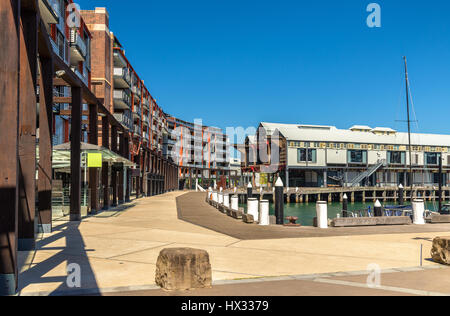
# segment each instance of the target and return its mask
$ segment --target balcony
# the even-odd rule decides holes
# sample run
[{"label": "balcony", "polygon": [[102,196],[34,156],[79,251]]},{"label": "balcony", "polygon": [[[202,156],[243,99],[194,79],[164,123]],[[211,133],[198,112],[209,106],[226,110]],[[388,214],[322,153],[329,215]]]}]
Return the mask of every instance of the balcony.
[{"label": "balcony", "polygon": [[139,119],[141,118],[141,108],[139,106],[135,106],[134,109],[133,113],[133,117]]},{"label": "balcony", "polygon": [[140,136],[141,134],[141,127],[137,125],[135,125],[133,129],[133,131],[136,136]]},{"label": "balcony", "polygon": [[144,108],[148,110],[149,110],[149,102],[148,98],[144,98],[142,102]]},{"label": "balcony", "polygon": [[148,116],[144,115],[143,118],[143,122],[147,127],[149,125],[149,121]]},{"label": "balcony", "polygon": [[87,52],[87,47],[85,42],[81,37],[79,33],[75,29],[71,29],[70,32],[70,49],[71,53],[70,56],[70,60],[72,65],[76,65],[80,62],[85,61]]},{"label": "balcony", "polygon": [[59,22],[59,16],[57,12],[59,11],[59,6],[58,1],[40,0],[39,1],[39,6],[40,14],[42,19],[46,25],[51,24],[58,24]]},{"label": "balcony", "polygon": [[136,86],[132,86],[132,91],[135,95],[135,99],[136,103],[139,103],[140,102],[141,94],[141,90],[140,88]]},{"label": "balcony", "polygon": [[122,125],[132,131],[133,123],[130,117],[129,111],[126,112],[120,113],[114,113],[114,116],[118,122],[122,124]]},{"label": "balcony", "polygon": [[124,109],[129,109],[131,105],[131,97],[130,93],[128,89],[115,89],[114,92],[114,108],[117,109],[121,109],[126,110]]},{"label": "balcony", "polygon": [[118,50],[114,50],[113,59],[114,57],[114,67],[117,68],[127,68],[127,63],[125,59],[122,54]]},{"label": "balcony", "polygon": [[125,67],[124,68],[116,67],[114,69],[114,84],[116,88],[127,89],[125,88],[130,88],[131,84],[131,78],[129,69]]}]

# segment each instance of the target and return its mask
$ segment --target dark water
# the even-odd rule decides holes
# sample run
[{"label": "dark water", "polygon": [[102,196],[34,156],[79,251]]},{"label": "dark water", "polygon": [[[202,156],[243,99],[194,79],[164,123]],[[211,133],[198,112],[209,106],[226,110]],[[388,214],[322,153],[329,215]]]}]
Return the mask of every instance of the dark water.
[{"label": "dark water", "polygon": [[[297,222],[303,226],[313,226],[313,220],[316,216],[316,203],[302,204],[298,204],[292,203],[290,204],[285,204],[284,211],[285,217],[292,216],[298,217],[299,219]],[[357,202],[353,203],[348,203],[348,210],[352,212],[358,212],[356,211],[366,210],[370,207],[373,212],[373,203],[366,203]],[[328,217],[331,219],[336,218],[338,213],[339,215],[342,210],[342,204],[338,203],[328,203]],[[437,203],[430,202],[426,202],[425,209],[433,211],[437,210]],[[274,216],[274,206],[272,203],[270,206],[270,214]],[[246,209],[245,204],[240,206]],[[389,203],[388,203],[388,205],[394,205]]]}]

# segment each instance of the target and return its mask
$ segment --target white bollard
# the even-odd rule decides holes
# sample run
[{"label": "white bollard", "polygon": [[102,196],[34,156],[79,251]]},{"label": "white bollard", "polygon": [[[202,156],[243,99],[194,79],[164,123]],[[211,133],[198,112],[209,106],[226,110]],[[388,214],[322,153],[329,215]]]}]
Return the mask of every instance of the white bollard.
[{"label": "white bollard", "polygon": [[425,220],[424,215],[425,211],[424,200],[422,199],[417,199],[412,202],[413,213],[413,224],[416,225],[425,225]]},{"label": "white bollard", "polygon": [[328,227],[328,221],[327,206],[327,202],[322,201],[318,201],[316,205],[317,220],[318,228],[325,229],[329,228]]},{"label": "white bollard", "polygon": [[261,200],[260,203],[260,221],[259,225],[264,226],[269,226],[270,224],[269,204],[269,201],[267,200]]},{"label": "white bollard", "polygon": [[253,217],[255,222],[259,221],[259,203],[257,199],[255,198],[250,198],[249,200],[248,198],[247,209],[247,213],[254,216]]},{"label": "white bollard", "polygon": [[228,208],[230,207],[230,196],[227,194],[223,194],[223,205]]},{"label": "white bollard", "polygon": [[224,199],[223,193],[219,193],[218,196],[218,202],[221,206],[222,203],[223,205]]},{"label": "white bollard", "polygon": [[218,202],[218,193],[217,192],[213,192],[212,195],[212,201],[217,202]]},{"label": "white bollard", "polygon": [[239,197],[236,195],[235,195],[231,197],[231,209],[235,211],[238,211],[239,209]]}]

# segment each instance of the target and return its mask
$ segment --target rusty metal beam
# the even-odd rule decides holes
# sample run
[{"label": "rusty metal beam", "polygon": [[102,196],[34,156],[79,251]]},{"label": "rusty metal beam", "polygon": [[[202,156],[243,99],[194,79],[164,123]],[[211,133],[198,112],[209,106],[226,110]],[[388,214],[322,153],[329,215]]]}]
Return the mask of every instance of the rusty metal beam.
[{"label": "rusty metal beam", "polygon": [[37,98],[36,94],[37,68],[38,44],[38,17],[36,12],[28,10],[22,10],[21,15],[20,38],[20,80],[19,113],[19,194],[18,217],[18,248],[21,252],[35,249],[35,241],[36,179],[36,102]]},{"label": "rusty metal beam", "polygon": [[17,187],[18,183],[18,130],[19,88],[19,31],[20,1],[5,0],[0,2],[0,15],[1,19],[0,38],[2,45],[0,52],[0,99],[2,103],[0,107],[0,146],[0,203],[1,207],[0,212],[0,295],[11,295],[17,292],[17,257],[18,193]]},{"label": "rusty metal beam", "polygon": [[[91,212],[96,213],[99,209],[99,194],[98,190],[99,180],[99,168],[89,168],[89,184],[91,195]],[[96,104],[89,104],[89,143],[91,144],[98,145],[98,108]]]},{"label": "rusty metal beam", "polygon": [[38,207],[39,231],[42,233],[52,233],[52,139],[53,117],[52,109],[53,89],[53,64],[52,59],[40,57],[40,75],[39,80],[40,84],[39,129],[39,148],[40,150],[38,168],[38,198],[39,202]]},{"label": "rusty metal beam", "polygon": [[71,174],[70,217],[70,221],[81,221],[81,122],[82,100],[82,89],[79,87],[72,87],[72,102],[71,106],[72,112],[71,129],[70,133],[71,137],[71,161],[70,166],[71,170]]}]

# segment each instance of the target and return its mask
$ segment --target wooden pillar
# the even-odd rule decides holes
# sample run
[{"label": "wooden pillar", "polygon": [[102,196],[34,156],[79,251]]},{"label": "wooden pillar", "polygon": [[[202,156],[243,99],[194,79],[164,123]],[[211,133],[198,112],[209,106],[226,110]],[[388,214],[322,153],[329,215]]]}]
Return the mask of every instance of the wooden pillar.
[{"label": "wooden pillar", "polygon": [[17,160],[18,150],[18,135],[19,79],[19,38],[18,34],[19,26],[19,1],[0,1],[0,8],[1,23],[0,32],[0,39],[2,47],[0,51],[0,98],[1,102],[0,111],[0,152],[0,203],[1,207],[0,234],[0,295],[11,295],[16,293],[17,287],[17,248],[18,192],[17,188],[18,182],[18,165]]},{"label": "wooden pillar", "polygon": [[[102,174],[103,196],[103,207],[104,209],[108,209],[110,205],[109,184],[109,166],[108,162],[103,162],[102,167]],[[109,118],[105,115],[102,119],[102,145],[103,147],[108,149],[110,148],[109,137],[109,133],[110,129],[109,124]]]},{"label": "wooden pillar", "polygon": [[18,249],[24,251],[33,250],[35,247],[35,225],[36,179],[36,104],[37,98],[36,94],[37,76],[37,50],[38,18],[36,12],[22,10],[21,15],[20,52],[20,72],[19,119],[19,193],[18,216]]},{"label": "wooden pillar", "polygon": [[53,117],[53,71],[53,63],[51,59],[45,59],[41,57],[40,62],[40,71],[39,84],[40,88],[39,103],[39,152],[38,175],[38,222],[38,229],[40,233],[52,233],[52,143]]},{"label": "wooden pillar", "polygon": [[[99,194],[98,190],[99,180],[99,175],[98,177],[99,169],[97,168],[89,168],[89,184],[91,200],[91,212],[96,213],[99,209]],[[91,144],[98,145],[98,109],[97,104],[89,104],[89,143]]]},{"label": "wooden pillar", "polygon": [[71,115],[71,129],[70,133],[71,137],[71,160],[70,164],[71,174],[70,217],[70,221],[81,221],[81,131],[82,109],[82,91],[80,87],[71,87],[72,94]]}]

